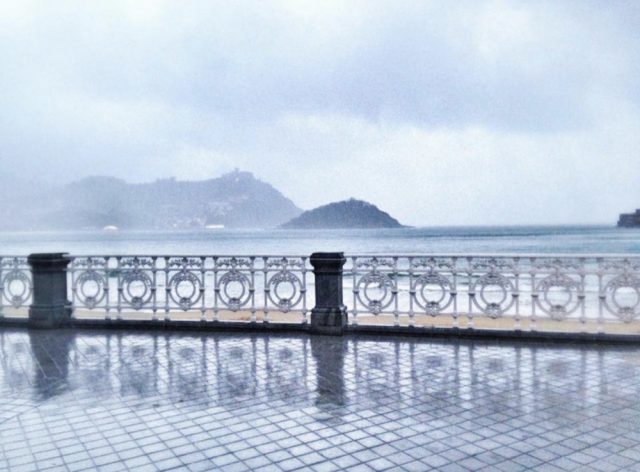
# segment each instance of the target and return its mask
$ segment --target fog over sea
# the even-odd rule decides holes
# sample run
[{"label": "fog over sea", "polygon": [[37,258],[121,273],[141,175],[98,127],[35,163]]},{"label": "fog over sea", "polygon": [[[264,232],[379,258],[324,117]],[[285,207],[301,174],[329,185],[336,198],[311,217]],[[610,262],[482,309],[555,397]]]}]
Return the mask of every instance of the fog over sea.
[{"label": "fog over sea", "polygon": [[34,252],[68,252],[74,255],[118,255],[137,254],[160,255],[230,255],[307,255],[315,251],[343,251],[349,254],[501,254],[557,253],[586,254],[625,253],[640,254],[640,230],[618,228],[610,226],[503,226],[499,227],[458,227],[410,228],[379,230],[237,230],[232,229],[164,231],[84,231],[0,232],[0,255],[24,255]]}]

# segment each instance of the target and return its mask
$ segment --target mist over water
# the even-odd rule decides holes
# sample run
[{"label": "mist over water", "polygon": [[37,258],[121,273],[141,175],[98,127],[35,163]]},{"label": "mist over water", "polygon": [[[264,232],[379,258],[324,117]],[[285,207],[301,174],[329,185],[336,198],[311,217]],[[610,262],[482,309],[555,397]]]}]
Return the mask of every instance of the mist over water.
[{"label": "mist over water", "polygon": [[381,230],[328,230],[316,231],[294,230],[231,230],[141,231],[0,232],[0,254],[22,255],[34,252],[68,252],[75,255],[88,254],[104,255],[137,254],[178,255],[186,254],[206,255],[244,254],[249,255],[306,255],[316,251],[343,251],[349,254],[426,254],[430,253],[453,254],[477,254],[492,253],[515,254],[538,253],[578,253],[582,254],[617,253],[640,254],[640,231],[604,226],[540,226],[490,227],[473,227],[408,228]]}]

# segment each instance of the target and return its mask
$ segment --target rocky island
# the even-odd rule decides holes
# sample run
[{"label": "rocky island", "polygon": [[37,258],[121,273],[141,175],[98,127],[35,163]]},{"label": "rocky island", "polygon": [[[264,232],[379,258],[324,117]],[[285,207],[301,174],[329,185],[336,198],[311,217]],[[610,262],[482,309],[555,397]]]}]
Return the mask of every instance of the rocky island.
[{"label": "rocky island", "polygon": [[619,227],[636,227],[640,228],[640,209],[636,209],[635,213],[620,214],[619,219],[617,225]]},{"label": "rocky island", "polygon": [[387,213],[382,211],[372,204],[361,200],[351,199],[344,201],[331,203],[302,213],[280,227],[284,229],[339,229],[362,228],[400,228],[404,226]]}]

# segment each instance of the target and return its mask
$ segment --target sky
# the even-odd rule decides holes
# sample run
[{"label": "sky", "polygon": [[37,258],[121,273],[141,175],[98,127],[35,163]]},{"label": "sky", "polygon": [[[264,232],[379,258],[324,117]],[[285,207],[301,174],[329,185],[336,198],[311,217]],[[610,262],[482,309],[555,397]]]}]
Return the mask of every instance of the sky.
[{"label": "sky", "polygon": [[615,224],[617,214],[640,206],[640,1],[508,1],[300,0],[212,1],[112,0],[100,2],[0,0],[0,172],[3,177],[65,182],[91,175],[111,175],[137,183],[174,176],[180,179],[210,179],[239,167],[270,183],[304,209],[351,197],[367,200],[409,225],[464,225],[596,223]]}]

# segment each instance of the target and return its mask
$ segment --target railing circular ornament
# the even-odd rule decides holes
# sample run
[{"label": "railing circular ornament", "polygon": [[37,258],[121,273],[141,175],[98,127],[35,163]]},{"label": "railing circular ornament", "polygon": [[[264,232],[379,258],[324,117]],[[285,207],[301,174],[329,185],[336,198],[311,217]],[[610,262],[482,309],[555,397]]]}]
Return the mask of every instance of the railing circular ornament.
[{"label": "railing circular ornament", "polygon": [[6,273],[2,280],[2,285],[5,297],[14,308],[18,308],[22,306],[26,303],[32,292],[32,283],[30,278],[24,271],[17,269],[13,269]]},{"label": "railing circular ornament", "polygon": [[[496,318],[500,317],[514,305],[516,299],[513,295],[515,288],[513,284],[507,277],[495,272],[489,272],[478,278],[475,282],[471,284],[469,292],[474,305],[479,308],[482,312],[492,318]],[[490,290],[499,293],[498,297],[494,298],[489,295]]]},{"label": "railing circular ornament", "polygon": [[[640,313],[640,279],[630,274],[623,274],[614,278],[608,282],[604,289],[605,296],[604,301],[605,308],[623,321],[628,323],[634,320]],[[627,297],[632,299],[623,300],[624,295],[622,291],[627,291]]]},{"label": "railing circular ornament", "polygon": [[[450,305],[453,299],[450,293],[451,287],[450,281],[442,275],[436,272],[430,272],[422,275],[415,280],[412,289],[414,299],[418,306],[424,310],[428,315],[436,315],[441,312]],[[437,296],[429,295],[425,292],[431,287],[439,292]],[[450,297],[446,303],[444,302],[448,295]]]},{"label": "railing circular ornament", "polygon": [[[564,320],[579,307],[580,303],[579,295],[580,293],[580,283],[568,276],[563,274],[551,274],[542,279],[536,287],[535,293],[539,295],[535,297],[535,304],[554,320],[559,321]],[[552,300],[552,290],[564,295],[565,300]]]},{"label": "railing circular ornament", "polygon": [[106,293],[105,289],[107,282],[104,277],[104,276],[95,270],[91,269],[82,272],[75,280],[73,289],[79,302],[88,309],[94,309],[105,297]]},{"label": "railing circular ornament", "polygon": [[[373,271],[362,276],[357,284],[357,298],[372,314],[376,315],[380,313],[391,304],[394,298],[394,283],[390,277],[377,271]],[[382,291],[374,296],[369,292],[373,290]]]},{"label": "railing circular ornament", "polygon": [[169,295],[172,300],[179,305],[182,310],[187,311],[202,299],[202,283],[199,277],[195,274],[187,270],[183,270],[176,273],[171,277],[167,286],[169,290]]},{"label": "railing circular ornament", "polygon": [[140,309],[150,301],[152,297],[152,289],[153,283],[150,277],[143,271],[137,269],[126,272],[122,277],[122,297],[133,309],[138,310]]},{"label": "railing circular ornament", "polygon": [[[251,300],[251,283],[247,276],[236,270],[232,270],[225,273],[219,280],[219,298],[226,307],[233,311],[237,311]],[[234,292],[234,286],[236,289]]]},{"label": "railing circular ornament", "polygon": [[268,298],[284,312],[288,312],[301,301],[303,294],[301,280],[294,274],[288,270],[284,270],[273,275],[268,281],[266,286],[268,290]]}]

